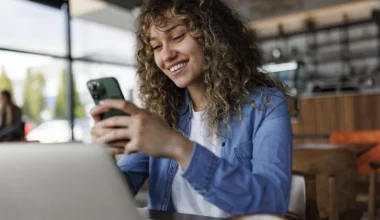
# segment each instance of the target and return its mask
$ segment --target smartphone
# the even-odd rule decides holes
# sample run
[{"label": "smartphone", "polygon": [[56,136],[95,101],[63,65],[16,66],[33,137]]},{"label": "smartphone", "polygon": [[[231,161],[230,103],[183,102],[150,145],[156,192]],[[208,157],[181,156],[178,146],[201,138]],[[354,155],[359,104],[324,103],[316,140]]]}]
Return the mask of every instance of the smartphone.
[{"label": "smartphone", "polygon": [[[96,105],[98,105],[100,101],[107,99],[120,99],[125,100],[123,94],[121,90],[118,82],[115,78],[111,77],[103,77],[105,78],[93,79],[87,82],[87,87]],[[128,114],[122,111],[114,109],[112,109],[112,110],[108,112],[101,115],[101,120],[106,119],[115,116],[123,116],[128,115]]]}]

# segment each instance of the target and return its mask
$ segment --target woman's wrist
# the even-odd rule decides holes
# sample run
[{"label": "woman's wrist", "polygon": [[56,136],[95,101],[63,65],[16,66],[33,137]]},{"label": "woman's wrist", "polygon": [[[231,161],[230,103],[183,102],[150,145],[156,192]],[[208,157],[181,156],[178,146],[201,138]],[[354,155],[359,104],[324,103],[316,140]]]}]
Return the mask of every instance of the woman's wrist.
[{"label": "woman's wrist", "polygon": [[179,134],[175,134],[170,142],[171,147],[167,148],[169,149],[169,157],[176,161],[181,167],[182,169],[186,169],[187,168],[190,161],[193,149],[193,142],[192,142],[186,138]]}]

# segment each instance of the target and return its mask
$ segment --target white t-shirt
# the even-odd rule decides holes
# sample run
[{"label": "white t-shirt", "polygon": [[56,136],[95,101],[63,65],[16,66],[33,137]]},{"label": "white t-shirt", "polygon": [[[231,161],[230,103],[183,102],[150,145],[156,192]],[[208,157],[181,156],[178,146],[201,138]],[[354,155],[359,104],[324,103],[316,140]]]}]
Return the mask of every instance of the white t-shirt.
[{"label": "white t-shirt", "polygon": [[[193,188],[182,176],[184,172],[182,168],[179,167],[173,181],[172,188],[172,196],[173,202],[177,212],[182,213],[191,214],[214,217],[219,218],[227,218],[232,216],[207,201],[196,191]],[[220,157],[220,140],[216,136],[211,134],[207,128],[206,124],[202,118],[203,112],[193,112],[193,116],[191,120],[191,130],[189,139],[205,147],[215,154],[216,156]]]}]

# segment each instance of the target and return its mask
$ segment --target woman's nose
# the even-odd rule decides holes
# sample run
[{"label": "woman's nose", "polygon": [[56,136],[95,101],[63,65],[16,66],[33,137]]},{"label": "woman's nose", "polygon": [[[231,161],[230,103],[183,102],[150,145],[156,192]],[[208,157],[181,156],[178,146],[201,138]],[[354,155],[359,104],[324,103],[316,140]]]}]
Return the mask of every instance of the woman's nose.
[{"label": "woman's nose", "polygon": [[163,61],[165,62],[173,60],[176,56],[177,54],[176,50],[167,45],[167,47],[166,45],[163,49]]}]

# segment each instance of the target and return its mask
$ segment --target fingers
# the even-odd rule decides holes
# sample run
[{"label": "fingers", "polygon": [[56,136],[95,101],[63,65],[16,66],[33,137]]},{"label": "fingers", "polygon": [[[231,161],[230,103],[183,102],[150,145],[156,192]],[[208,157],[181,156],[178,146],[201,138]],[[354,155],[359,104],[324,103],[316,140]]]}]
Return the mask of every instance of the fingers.
[{"label": "fingers", "polygon": [[116,116],[103,120],[96,125],[96,126],[104,128],[111,128],[120,127],[124,128],[129,127],[130,124],[132,119],[128,116]]},{"label": "fingers", "polygon": [[110,128],[106,128],[100,127],[94,126],[96,127],[91,128],[90,133],[92,137],[93,141],[93,142],[97,142],[97,139],[104,135],[108,133],[113,130]]},{"label": "fingers", "polygon": [[125,148],[113,148],[109,147],[111,148],[107,148],[107,150],[110,154],[114,155],[123,154],[125,150],[123,149]]},{"label": "fingers", "polygon": [[137,114],[137,113],[142,110],[139,108],[131,102],[123,100],[117,99],[109,99],[101,101],[101,105],[103,106],[110,109],[115,109],[123,111],[131,115]]},{"label": "fingers", "polygon": [[115,148],[122,148],[124,149],[127,144],[128,144],[129,140],[121,140],[119,141],[115,141],[108,143],[107,144],[108,147]]},{"label": "fingers", "polygon": [[97,105],[91,109],[90,112],[91,115],[95,122],[95,123],[100,121],[101,119],[101,114],[105,113],[111,110],[110,109],[110,108],[106,106],[102,105]]},{"label": "fingers", "polygon": [[124,153],[126,154],[130,154],[135,153],[139,151],[135,144],[132,142],[128,142],[126,146],[125,145]]},{"label": "fingers", "polygon": [[129,141],[118,141],[120,142],[115,142],[107,144],[108,148],[107,149],[108,152],[113,155],[124,154],[130,154],[138,152],[138,148],[137,150],[133,145],[129,144]]},{"label": "fingers", "polygon": [[98,142],[105,143],[110,143],[118,141],[127,139],[131,139],[130,130],[127,128],[119,128],[115,129],[111,129],[108,133],[106,133],[99,138],[98,141]]}]

